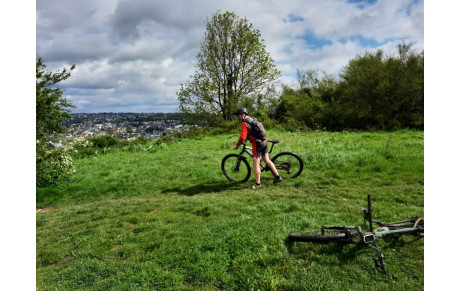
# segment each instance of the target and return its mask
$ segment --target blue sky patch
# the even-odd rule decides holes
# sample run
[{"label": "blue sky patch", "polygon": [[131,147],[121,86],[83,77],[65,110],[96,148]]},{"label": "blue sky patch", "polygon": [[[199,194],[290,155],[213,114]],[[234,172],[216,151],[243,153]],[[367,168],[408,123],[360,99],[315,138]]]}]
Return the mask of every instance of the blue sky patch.
[{"label": "blue sky patch", "polygon": [[421,1],[419,0],[415,0],[407,6],[406,11],[406,15],[410,17],[412,13],[412,7],[419,3]]},{"label": "blue sky patch", "polygon": [[307,30],[306,34],[300,37],[306,44],[314,49],[319,49],[326,45],[332,45],[332,41],[327,39],[317,37],[312,30]]},{"label": "blue sky patch", "polygon": [[356,3],[358,8],[363,9],[368,6],[371,5],[375,4],[378,1],[376,0],[347,0],[348,3]]},{"label": "blue sky patch", "polygon": [[347,38],[343,38],[339,40],[341,43],[345,43],[347,41],[359,41],[360,45],[367,48],[376,48],[388,42],[388,40],[386,40],[382,42],[377,42],[375,39],[369,38],[364,37],[360,35],[356,35]]},{"label": "blue sky patch", "polygon": [[288,17],[283,19],[283,22],[286,23],[302,22],[306,20],[303,17],[292,14],[289,14]]}]

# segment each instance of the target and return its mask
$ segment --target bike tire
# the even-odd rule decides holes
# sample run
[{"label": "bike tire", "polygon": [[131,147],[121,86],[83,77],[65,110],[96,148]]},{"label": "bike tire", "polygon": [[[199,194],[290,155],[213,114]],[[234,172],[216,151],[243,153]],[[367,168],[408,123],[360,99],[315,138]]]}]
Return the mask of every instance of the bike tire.
[{"label": "bike tire", "polygon": [[347,234],[343,232],[338,232],[334,234],[331,234],[323,235],[319,233],[315,235],[302,235],[301,232],[293,232],[288,235],[289,240],[293,241],[302,242],[316,242],[320,243],[335,242],[347,242]]},{"label": "bike tire", "polygon": [[304,165],[302,159],[297,155],[291,152],[282,152],[274,156],[272,160],[279,174],[284,178],[295,178],[299,176],[303,170]]},{"label": "bike tire", "polygon": [[299,231],[295,232],[291,232],[288,237],[291,241],[308,242],[312,242],[325,243],[329,242],[352,243],[359,243],[361,236],[361,228],[354,226],[345,226],[341,227],[335,226],[330,227],[322,227],[321,230],[312,230],[305,232]]},{"label": "bike tire", "polygon": [[[222,159],[221,168],[224,175],[229,181],[240,182],[242,183],[247,181],[250,177],[251,171],[249,164],[246,159],[242,158],[240,155],[234,154],[229,154]],[[237,166],[239,161],[239,168]]]}]

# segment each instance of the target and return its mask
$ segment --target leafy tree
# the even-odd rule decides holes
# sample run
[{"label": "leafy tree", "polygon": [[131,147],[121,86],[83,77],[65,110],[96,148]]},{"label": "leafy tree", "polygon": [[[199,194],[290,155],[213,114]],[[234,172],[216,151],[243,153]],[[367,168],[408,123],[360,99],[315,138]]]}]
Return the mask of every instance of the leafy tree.
[{"label": "leafy tree", "polygon": [[297,74],[299,85],[299,89],[290,88],[284,84],[279,102],[274,115],[276,119],[284,124],[290,129],[299,129],[307,127],[313,129],[323,128],[324,111],[327,110],[328,103],[332,101],[335,93],[335,89],[337,82],[333,77],[325,72],[317,68],[313,69],[297,69]]},{"label": "leafy tree", "polygon": [[69,176],[75,172],[70,154],[63,148],[53,149],[48,148],[44,142],[48,134],[61,133],[66,131],[65,127],[60,123],[70,117],[70,110],[65,108],[76,107],[63,97],[63,89],[52,87],[59,82],[66,79],[70,76],[70,71],[74,69],[75,65],[72,66],[70,70],[64,69],[55,73],[46,71],[46,66],[40,56],[36,61],[36,137],[37,141],[36,148],[36,187],[44,187],[56,184],[66,180]]},{"label": "leafy tree", "polygon": [[351,128],[365,129],[366,127],[377,126],[377,120],[384,120],[385,113],[390,105],[387,100],[389,97],[386,93],[387,80],[385,71],[383,50],[380,49],[375,52],[367,52],[363,55],[351,60],[341,73],[342,81],[340,85],[343,93],[338,99]]},{"label": "leafy tree", "polygon": [[305,127],[314,129],[318,128],[331,130],[356,129],[384,129],[413,128],[422,129],[424,122],[424,58],[423,51],[419,52],[413,49],[413,43],[402,42],[398,47],[398,54],[385,56],[382,49],[371,52],[366,52],[349,61],[340,74],[341,79],[337,80],[332,76],[322,72],[317,68],[313,69],[297,70],[297,74],[299,85],[298,90],[284,85],[275,111],[270,115],[288,129],[293,129]]},{"label": "leafy tree", "polygon": [[396,62],[396,66],[392,66],[392,70],[389,75],[393,77],[392,83],[398,85],[393,90],[395,107],[393,113],[394,117],[402,127],[423,128],[424,122],[424,52],[418,52],[412,49],[413,43],[408,44],[404,43],[398,45],[398,49],[399,57],[392,61]]},{"label": "leafy tree", "polygon": [[318,97],[312,94],[310,88],[294,89],[287,86],[283,85],[282,92],[280,99],[281,101],[278,106],[276,116],[279,121],[286,125],[288,130],[296,130],[307,127],[309,128],[316,129],[321,127],[321,118],[324,105]]},{"label": "leafy tree", "polygon": [[255,96],[278,78],[280,74],[265,47],[260,31],[253,28],[246,18],[241,20],[235,13],[230,12],[220,13],[218,10],[206,24],[206,30],[204,38],[201,44],[201,49],[197,56],[197,63],[194,74],[189,81],[181,85],[180,91],[177,93],[180,104],[179,108],[187,117],[195,122],[201,121],[209,125],[216,124],[223,120],[226,121],[231,120],[233,111],[247,101],[251,96]]},{"label": "leafy tree", "polygon": [[319,84],[320,80],[319,72],[319,68],[314,68],[316,69],[297,69],[296,71],[300,89],[311,88],[317,88]]},{"label": "leafy tree", "polygon": [[73,64],[69,71],[65,67],[62,71],[52,72],[46,71],[46,66],[41,57],[38,57],[36,61],[36,136],[37,140],[44,140],[47,134],[62,133],[66,131],[66,128],[60,124],[70,117],[70,109],[66,108],[75,108],[75,106],[69,101],[63,97],[64,90],[59,88],[54,87],[57,83],[70,77],[70,72],[76,67]]},{"label": "leafy tree", "polygon": [[419,53],[412,49],[413,43],[407,44],[403,42],[398,47],[398,56],[383,56],[383,49],[376,52],[368,52],[350,61],[341,74],[343,80],[340,85],[341,94],[338,100],[351,127],[363,129],[368,128],[392,129],[402,127],[423,128],[424,64],[423,52]]}]

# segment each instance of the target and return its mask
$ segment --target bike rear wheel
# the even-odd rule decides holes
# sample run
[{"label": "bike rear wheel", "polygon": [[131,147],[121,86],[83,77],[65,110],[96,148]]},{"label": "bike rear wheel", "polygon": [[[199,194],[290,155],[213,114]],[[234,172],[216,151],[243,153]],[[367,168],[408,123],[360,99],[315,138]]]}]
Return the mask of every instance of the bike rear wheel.
[{"label": "bike rear wheel", "polygon": [[293,232],[288,235],[289,240],[293,241],[302,242],[314,242],[321,243],[336,242],[349,243],[353,243],[353,238],[359,236],[359,231],[354,229],[348,230],[348,232],[342,229],[324,229],[322,233],[321,230],[301,231]]},{"label": "bike rear wheel", "polygon": [[241,182],[245,182],[249,179],[251,172],[249,164],[246,159],[242,158],[240,155],[234,154],[230,154],[225,156],[221,164],[221,168],[225,177],[230,181]]},{"label": "bike rear wheel", "polygon": [[276,155],[272,160],[274,164],[280,175],[284,178],[294,178],[298,177],[301,173],[303,169],[303,162],[301,158],[295,154],[290,152],[283,152]]}]

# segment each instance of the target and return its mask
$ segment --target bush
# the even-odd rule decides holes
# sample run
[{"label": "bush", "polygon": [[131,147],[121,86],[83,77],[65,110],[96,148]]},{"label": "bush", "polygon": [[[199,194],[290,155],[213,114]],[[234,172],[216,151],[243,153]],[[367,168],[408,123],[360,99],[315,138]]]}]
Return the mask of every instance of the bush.
[{"label": "bush", "polygon": [[50,149],[45,146],[41,144],[36,144],[36,187],[45,187],[57,184],[61,182],[66,180],[69,176],[75,172],[75,169],[72,160],[71,156],[65,148]]},{"label": "bush", "polygon": [[93,137],[89,138],[89,140],[94,146],[95,147],[100,148],[104,148],[116,146],[119,142],[115,137],[108,135],[103,135],[105,136],[101,136]]},{"label": "bush", "polygon": [[221,128],[222,132],[223,133],[218,133],[218,132],[215,134],[230,133],[238,132],[241,127],[240,123],[236,118],[230,121],[223,121],[219,127]]},{"label": "bush", "polygon": [[[269,116],[266,112],[259,110],[260,111],[256,111],[253,116],[263,123],[265,129],[267,130],[271,130],[276,129],[281,130],[282,128],[280,124],[276,120],[269,117]],[[239,131],[240,128],[241,127],[237,127]]]},{"label": "bush", "polygon": [[137,145],[145,145],[150,141],[143,136],[140,136],[130,142],[130,144]]},{"label": "bush", "polygon": [[77,158],[83,158],[91,156],[97,155],[98,153],[97,149],[94,147],[92,142],[91,142],[87,139],[74,139],[72,143],[68,148],[68,150],[72,156],[72,157]]},{"label": "bush", "polygon": [[283,123],[282,126],[284,130],[292,132],[303,132],[308,130],[308,126],[307,128],[303,122],[302,124],[302,122],[290,117],[286,118],[285,118]]}]

